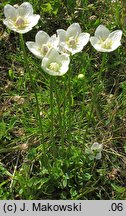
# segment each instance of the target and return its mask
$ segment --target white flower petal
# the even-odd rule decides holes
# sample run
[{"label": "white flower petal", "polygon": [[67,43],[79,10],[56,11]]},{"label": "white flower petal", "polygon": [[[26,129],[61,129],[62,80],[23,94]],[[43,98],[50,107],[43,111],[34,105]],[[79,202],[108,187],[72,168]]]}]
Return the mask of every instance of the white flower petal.
[{"label": "white flower petal", "polygon": [[60,75],[63,75],[68,71],[69,67],[70,59],[68,55],[61,55],[62,63],[62,65],[60,69]]},{"label": "white flower petal", "polygon": [[2,21],[4,22],[3,23],[10,29],[12,29],[14,27],[12,22],[11,22],[7,19],[6,19]]},{"label": "white flower petal", "polygon": [[121,44],[120,42],[116,42],[114,43],[113,43],[110,51],[109,52],[116,50]]},{"label": "white flower petal", "polygon": [[118,48],[121,44],[120,40],[121,40],[122,35],[122,31],[120,30],[116,30],[111,33],[110,34],[108,38],[108,39],[112,40],[113,44],[112,42],[112,50],[114,50]]},{"label": "white flower petal", "polygon": [[48,73],[49,69],[48,70],[49,63],[49,59],[46,57],[44,57],[42,61],[41,67],[42,67],[44,71]]},{"label": "white flower petal", "polygon": [[122,31],[120,30],[116,30],[111,33],[110,34],[108,38],[112,40],[113,41],[120,41],[122,36]]},{"label": "white flower petal", "polygon": [[57,35],[56,34],[52,35],[49,39],[49,43],[52,44],[52,45],[56,50],[59,43],[59,37],[55,36]]},{"label": "white flower petal", "polygon": [[79,24],[78,23],[74,23],[68,27],[66,32],[66,36],[67,38],[72,37],[76,37],[81,33],[81,29]]},{"label": "white flower petal", "polygon": [[17,15],[16,9],[12,6],[8,4],[6,6],[5,4],[4,10],[4,14],[7,19],[15,21],[14,20],[16,19]]},{"label": "white flower petal", "polygon": [[113,51],[112,48],[106,48],[108,49],[101,47],[103,46],[97,45],[96,48],[97,51],[102,52],[112,52]]},{"label": "white flower petal", "polygon": [[106,49],[102,47],[102,43],[99,41],[101,40],[96,37],[90,37],[90,40],[91,44],[97,51],[102,52],[110,52],[110,50],[108,49]]},{"label": "white flower petal", "polygon": [[92,46],[97,50],[100,51],[99,49],[101,49],[101,45],[100,41],[97,37],[93,36],[94,37],[90,37],[90,41]]},{"label": "white flower petal", "polygon": [[100,152],[96,154],[95,158],[98,160],[100,160],[102,156],[101,152]]},{"label": "white flower petal", "polygon": [[33,14],[32,16],[28,17],[29,25],[31,28],[35,26],[38,22],[40,18],[40,15]]},{"label": "white flower petal", "polygon": [[58,46],[57,51],[58,49],[58,52],[62,53],[60,54],[70,55],[70,51],[68,51],[65,47],[66,44],[62,43],[61,42]]},{"label": "white flower petal", "polygon": [[62,29],[58,29],[57,32],[58,37],[59,35],[60,42],[65,42],[66,40],[66,31]]},{"label": "white flower petal", "polygon": [[46,44],[47,43],[49,39],[49,35],[44,31],[40,31],[36,34],[35,38],[35,42],[36,40],[37,45],[41,47],[43,45],[41,44]]},{"label": "white flower petal", "polygon": [[52,62],[59,62],[60,60],[60,55],[56,49],[53,48],[51,49],[50,50],[47,54],[46,56],[49,60],[50,62],[54,61]]},{"label": "white flower petal", "polygon": [[[71,53],[73,55],[77,52],[78,52],[76,48],[69,47],[66,43],[61,43],[61,46],[63,49],[60,48],[62,52],[67,53],[65,54],[69,53],[67,54]],[[65,50],[66,50],[66,51],[65,52]]]},{"label": "white flower petal", "polygon": [[60,57],[59,59],[59,54],[56,50],[52,48],[51,50],[50,48],[50,50],[44,58],[43,57],[42,64],[41,65],[44,71],[51,75],[58,75],[58,73],[50,69],[49,66],[52,62],[57,62],[58,61],[59,63]]},{"label": "white flower petal", "polygon": [[104,40],[109,36],[110,32],[104,25],[99,25],[96,30],[95,32],[95,36],[100,39]]},{"label": "white flower petal", "polygon": [[23,29],[18,29],[14,27],[13,29],[12,27],[12,30],[18,32],[16,33],[20,33],[23,34],[28,32],[33,28],[29,26],[28,26]]},{"label": "white flower petal", "polygon": [[86,44],[87,44],[89,40],[90,34],[86,33],[81,33],[77,39],[77,42],[76,53],[81,51]]},{"label": "white flower petal", "polygon": [[17,13],[18,11],[19,16],[23,17],[27,16],[31,15],[29,16],[33,15],[33,10],[32,6],[29,2],[26,2],[22,3],[17,9]]},{"label": "white flower petal", "polygon": [[100,41],[97,37],[93,36],[91,38],[90,36],[90,41],[92,46],[94,46],[100,42]]},{"label": "white flower petal", "polygon": [[27,42],[26,43],[26,44],[28,48],[30,51],[31,52],[37,57],[37,58],[42,59],[42,54],[40,50],[36,44],[37,43],[29,41]]},{"label": "white flower petal", "polygon": [[90,35],[89,33],[80,33],[80,35],[78,37],[78,43],[82,43],[84,47],[87,43],[88,43]]},{"label": "white flower petal", "polygon": [[92,150],[97,150],[99,145],[100,144],[96,142],[92,144],[91,149]]},{"label": "white flower petal", "polygon": [[98,143],[99,142],[97,142],[93,143],[93,145],[91,146],[91,150],[102,150],[103,149],[103,145]]}]

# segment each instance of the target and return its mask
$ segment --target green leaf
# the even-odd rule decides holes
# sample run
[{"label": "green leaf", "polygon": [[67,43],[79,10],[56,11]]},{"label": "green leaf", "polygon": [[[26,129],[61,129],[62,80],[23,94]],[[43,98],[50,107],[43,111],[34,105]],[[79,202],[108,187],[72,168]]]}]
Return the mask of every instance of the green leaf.
[{"label": "green leaf", "polygon": [[17,120],[17,119],[18,118],[14,117],[10,120],[10,122],[8,126],[8,130],[12,130]]},{"label": "green leaf", "polygon": [[11,80],[15,79],[14,78],[14,73],[12,69],[9,69],[8,73]]},{"label": "green leaf", "polygon": [[1,122],[0,123],[0,139],[4,136],[6,135],[6,125],[4,121],[3,121]]},{"label": "green leaf", "polygon": [[118,193],[124,193],[126,189],[123,187],[113,184],[111,184],[111,185],[113,189],[114,190]]},{"label": "green leaf", "polygon": [[47,3],[43,4],[43,6],[42,10],[45,12],[51,13],[50,12],[52,11],[52,7],[50,3]]},{"label": "green leaf", "polygon": [[0,162],[0,174],[1,172],[0,176],[4,175],[12,177],[13,175],[4,167],[3,166]]},{"label": "green leaf", "polygon": [[90,173],[85,173],[83,177],[84,177],[84,180],[90,180],[92,176],[93,175],[88,174]]}]

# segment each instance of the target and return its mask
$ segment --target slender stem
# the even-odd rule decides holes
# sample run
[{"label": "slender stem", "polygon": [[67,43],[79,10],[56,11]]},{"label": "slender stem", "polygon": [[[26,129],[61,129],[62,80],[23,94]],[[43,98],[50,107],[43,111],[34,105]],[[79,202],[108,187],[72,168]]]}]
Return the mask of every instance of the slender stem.
[{"label": "slender stem", "polygon": [[51,115],[51,144],[53,147],[53,151],[55,156],[56,151],[55,150],[54,135],[54,117],[53,102],[53,78],[54,77],[50,76],[50,101]]},{"label": "slender stem", "polygon": [[58,109],[59,122],[61,137],[61,144],[63,148],[64,142],[64,134],[62,122],[62,115],[61,110],[59,97],[58,93],[56,80],[54,80],[55,84],[55,90],[56,98]]},{"label": "slender stem", "polygon": [[31,70],[29,68],[28,64],[27,55],[25,50],[25,46],[23,36],[24,35],[20,34],[21,49],[22,49],[24,57],[24,63],[26,71],[30,74],[29,75],[32,87],[34,92],[36,103],[38,117],[39,125],[41,136],[41,142],[43,146],[44,154],[45,156],[46,154],[44,153],[46,153],[44,140],[44,136],[42,122],[40,112],[39,104],[37,94],[35,85],[32,77]]},{"label": "slender stem", "polygon": [[122,27],[124,28],[124,32],[126,28],[126,1],[124,0],[120,1],[122,2]]},{"label": "slender stem", "polygon": [[19,152],[16,162],[16,164],[14,168],[13,176],[11,180],[10,187],[11,192],[13,192],[13,189],[14,179],[17,169],[20,155],[20,154]]},{"label": "slender stem", "polygon": [[63,135],[65,140],[65,136],[66,132],[65,134],[66,130],[66,105],[67,107],[66,102],[66,94],[67,96],[66,91],[66,76],[64,76],[64,80],[63,93],[63,118],[62,116],[63,122]]},{"label": "slender stem", "polygon": [[69,126],[68,130],[68,134],[69,144],[71,143],[71,106],[72,102],[71,99],[72,101],[71,96],[71,72],[69,69],[68,76],[68,97],[69,103],[68,107],[69,105],[69,110],[68,115],[69,113],[68,120],[68,128]]},{"label": "slender stem", "polygon": [[84,136],[83,143],[84,144],[86,139],[89,127],[92,117],[95,105],[97,106],[95,107],[98,107],[97,104],[98,95],[100,82],[101,80],[102,72],[103,72],[105,68],[103,67],[105,67],[106,57],[106,53],[103,53],[101,66],[100,69],[97,80],[96,86],[94,90],[92,100],[90,113],[87,124]]},{"label": "slender stem", "polygon": [[[85,76],[81,79],[83,80],[78,80],[82,85],[82,91],[83,93],[82,100],[81,113],[81,117],[79,121],[78,120],[78,125],[79,131],[78,129],[78,134],[81,138],[82,123],[81,118],[83,121],[84,117],[85,103],[85,95],[86,89],[85,88],[86,84],[85,79],[86,67],[83,75]],[[79,141],[78,144],[79,146]]]}]

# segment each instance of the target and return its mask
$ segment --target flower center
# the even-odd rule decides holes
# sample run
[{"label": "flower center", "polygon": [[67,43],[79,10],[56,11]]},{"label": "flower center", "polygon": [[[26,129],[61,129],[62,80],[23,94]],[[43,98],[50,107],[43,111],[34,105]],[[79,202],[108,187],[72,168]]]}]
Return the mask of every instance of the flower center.
[{"label": "flower center", "polygon": [[19,17],[18,17],[15,23],[15,24],[18,28],[22,28],[26,26],[26,23],[23,18]]},{"label": "flower center", "polygon": [[102,44],[102,48],[107,49],[111,49],[113,42],[112,44],[112,40],[108,39],[106,39]]},{"label": "flower center", "polygon": [[77,42],[76,39],[75,39],[72,37],[70,37],[68,41],[69,42],[67,42],[70,47],[75,47]]},{"label": "flower center", "polygon": [[41,50],[42,54],[45,56],[49,50],[49,47],[45,44],[43,44]]},{"label": "flower center", "polygon": [[58,72],[60,67],[60,65],[56,62],[52,62],[51,64],[50,62],[49,69],[50,69],[56,72]]}]

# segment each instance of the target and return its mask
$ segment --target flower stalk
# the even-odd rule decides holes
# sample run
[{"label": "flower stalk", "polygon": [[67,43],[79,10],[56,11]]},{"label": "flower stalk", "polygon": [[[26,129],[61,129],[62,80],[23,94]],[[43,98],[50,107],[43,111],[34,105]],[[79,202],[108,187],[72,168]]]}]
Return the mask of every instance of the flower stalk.
[{"label": "flower stalk", "polygon": [[56,79],[54,79],[55,89],[56,100],[58,109],[58,113],[59,123],[61,138],[61,145],[63,148],[64,144],[64,131],[63,128],[64,130],[63,125],[63,121],[61,109],[60,102],[60,100],[58,92]]},{"label": "flower stalk", "polygon": [[125,29],[126,27],[126,1],[124,0],[120,1],[122,2],[122,20],[121,18],[123,28]]},{"label": "flower stalk", "polygon": [[31,72],[28,66],[27,54],[26,54],[24,41],[23,36],[24,35],[20,34],[20,38],[22,53],[23,51],[24,61],[24,65],[26,70],[29,74],[30,79],[31,83],[34,93],[36,102],[37,112],[38,117],[39,125],[41,136],[41,142],[43,146],[44,155],[47,155],[45,154],[46,152],[44,140],[44,136],[42,122],[40,112],[39,103],[36,90],[32,76]]},{"label": "flower stalk", "polygon": [[69,107],[68,116],[68,135],[69,145],[71,142],[71,106],[72,102],[71,87],[71,70],[69,70],[68,77],[68,104],[69,102],[68,107]]},{"label": "flower stalk", "polygon": [[53,78],[54,77],[50,76],[50,101],[51,115],[51,145],[53,148],[54,157],[56,155],[56,151],[54,139],[54,117],[53,102]]},{"label": "flower stalk", "polygon": [[98,104],[97,102],[98,98],[99,86],[101,81],[101,77],[103,72],[105,68],[106,62],[106,57],[107,59],[106,54],[107,53],[103,53],[102,58],[102,60],[100,70],[98,74],[97,82],[94,90],[92,99],[90,113],[87,124],[85,131],[83,142],[84,145],[85,143],[89,127],[89,125],[90,125],[94,110],[94,107],[96,107],[98,115],[100,116],[100,112],[97,104]]}]

